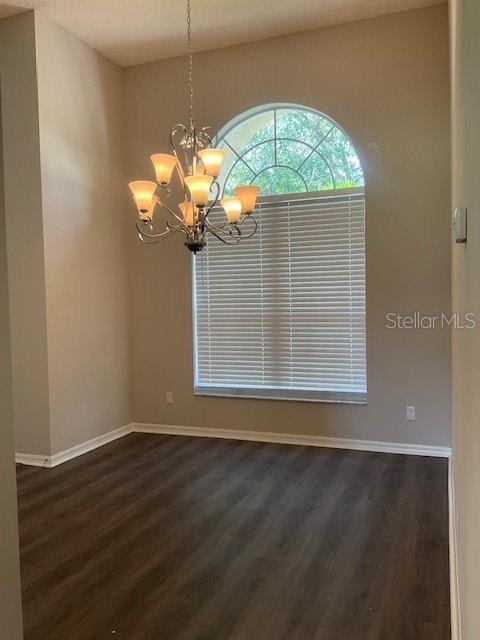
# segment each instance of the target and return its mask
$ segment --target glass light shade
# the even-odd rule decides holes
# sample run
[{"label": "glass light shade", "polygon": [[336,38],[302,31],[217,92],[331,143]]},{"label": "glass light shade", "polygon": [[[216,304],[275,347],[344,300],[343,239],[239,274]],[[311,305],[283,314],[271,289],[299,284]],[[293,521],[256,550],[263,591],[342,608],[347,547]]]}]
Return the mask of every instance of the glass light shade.
[{"label": "glass light shade", "polygon": [[216,178],[220,175],[221,167],[224,156],[224,150],[216,148],[207,148],[198,152],[199,159],[200,158],[205,166],[207,174]]},{"label": "glass light shade", "polygon": [[195,205],[191,202],[186,200],[178,205],[181,211],[184,221],[187,226],[193,226],[195,222]]},{"label": "glass light shade", "polygon": [[242,204],[240,198],[236,196],[232,196],[221,199],[221,205],[225,211],[227,219],[230,223],[235,223],[239,222],[241,216],[242,210]]},{"label": "glass light shade", "polygon": [[239,186],[234,189],[235,193],[241,201],[242,205],[242,211],[247,214],[252,213],[255,209],[257,197],[260,191],[260,187],[253,185],[248,186]]},{"label": "glass light shade", "polygon": [[184,179],[191,195],[192,200],[194,204],[200,207],[204,207],[208,203],[211,185],[213,180],[212,176],[206,175],[196,175],[192,176],[188,176]]},{"label": "glass light shade", "polygon": [[165,185],[169,183],[174,169],[177,163],[175,156],[170,154],[151,154],[151,160],[154,166],[156,174],[156,179],[158,183]]},{"label": "glass light shade", "polygon": [[157,188],[157,183],[150,181],[135,181],[128,184],[132,193],[138,210],[140,214],[147,214],[154,203],[154,195]]}]

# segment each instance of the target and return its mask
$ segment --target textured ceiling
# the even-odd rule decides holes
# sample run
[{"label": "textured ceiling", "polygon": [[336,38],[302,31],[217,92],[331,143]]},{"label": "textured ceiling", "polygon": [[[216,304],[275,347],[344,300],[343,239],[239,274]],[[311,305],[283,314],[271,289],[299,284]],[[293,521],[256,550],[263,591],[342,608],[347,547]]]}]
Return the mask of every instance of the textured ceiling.
[{"label": "textured ceiling", "polygon": [[[27,9],[37,9],[62,25],[82,40],[118,64],[126,66],[183,54],[185,45],[185,4],[183,0],[12,0],[8,3],[0,3],[0,19]],[[194,49],[198,51],[212,49],[320,27],[393,13],[442,3],[442,0],[192,0],[192,12],[194,39]]]}]

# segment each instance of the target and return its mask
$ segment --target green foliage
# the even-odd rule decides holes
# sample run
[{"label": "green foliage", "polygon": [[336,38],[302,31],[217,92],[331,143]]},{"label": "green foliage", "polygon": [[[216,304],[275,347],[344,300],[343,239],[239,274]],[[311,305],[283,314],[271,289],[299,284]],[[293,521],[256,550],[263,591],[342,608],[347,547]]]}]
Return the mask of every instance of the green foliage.
[{"label": "green foliage", "polygon": [[262,195],[273,195],[349,188],[364,185],[362,169],[356,152],[347,136],[333,121],[319,113],[300,108],[280,108],[256,114],[236,127],[220,142],[220,146],[233,148],[228,176],[225,185],[225,194],[231,194],[236,185],[256,183],[262,188]]}]

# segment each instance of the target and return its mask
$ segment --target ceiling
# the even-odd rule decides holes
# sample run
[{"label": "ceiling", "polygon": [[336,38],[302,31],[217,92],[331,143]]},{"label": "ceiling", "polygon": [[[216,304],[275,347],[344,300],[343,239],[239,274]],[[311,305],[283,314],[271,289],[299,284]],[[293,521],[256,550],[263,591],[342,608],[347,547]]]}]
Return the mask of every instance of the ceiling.
[{"label": "ceiling", "polygon": [[[30,9],[37,9],[63,26],[82,40],[122,67],[183,54],[185,46],[185,0],[11,0],[7,3],[0,2],[0,18]],[[192,0],[194,50],[199,51],[217,48],[320,27],[363,19],[442,3],[442,0],[280,0]]]}]

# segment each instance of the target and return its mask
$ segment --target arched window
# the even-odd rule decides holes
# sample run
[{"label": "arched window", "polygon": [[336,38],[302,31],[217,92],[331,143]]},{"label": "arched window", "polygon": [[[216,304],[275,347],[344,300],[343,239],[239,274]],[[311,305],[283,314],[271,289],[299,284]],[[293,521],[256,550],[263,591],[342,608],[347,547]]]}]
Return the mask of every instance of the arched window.
[{"label": "arched window", "polygon": [[219,132],[215,144],[225,150],[223,176],[223,188],[226,195],[231,194],[236,185],[254,183],[261,187],[263,195],[274,195],[313,192],[364,186],[363,172],[356,151],[344,131],[331,119],[325,115],[307,108],[289,105],[275,105],[252,110],[233,120]]},{"label": "arched window", "polygon": [[262,188],[257,217],[259,227],[256,236],[232,248],[212,241],[194,261],[195,363],[195,392],[201,394],[312,400],[362,402],[366,400],[364,177],[358,156],[346,133],[329,117],[311,109],[294,105],[277,104],[264,106],[242,114],[226,125],[217,135],[214,144],[226,150],[221,182],[224,195],[230,194],[236,185],[255,183]]}]

